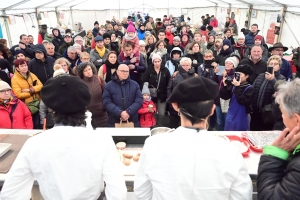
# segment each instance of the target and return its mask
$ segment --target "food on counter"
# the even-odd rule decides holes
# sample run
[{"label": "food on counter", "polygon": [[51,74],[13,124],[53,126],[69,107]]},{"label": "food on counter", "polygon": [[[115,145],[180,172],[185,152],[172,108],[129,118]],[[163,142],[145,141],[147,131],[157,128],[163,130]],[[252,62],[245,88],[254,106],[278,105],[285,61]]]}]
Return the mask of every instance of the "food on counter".
[{"label": "food on counter", "polygon": [[133,156],[133,154],[129,153],[123,153],[123,157],[129,159],[131,159]]},{"label": "food on counter", "polygon": [[116,145],[117,149],[118,149],[122,150],[126,148],[126,143],[124,142],[118,142]]},{"label": "food on counter", "polygon": [[128,159],[124,158],[123,160],[123,164],[127,166],[129,166],[131,163],[131,159]]},{"label": "food on counter", "polygon": [[137,155],[133,157],[133,159],[135,162],[139,162],[138,161],[140,157],[140,153],[137,154]]}]

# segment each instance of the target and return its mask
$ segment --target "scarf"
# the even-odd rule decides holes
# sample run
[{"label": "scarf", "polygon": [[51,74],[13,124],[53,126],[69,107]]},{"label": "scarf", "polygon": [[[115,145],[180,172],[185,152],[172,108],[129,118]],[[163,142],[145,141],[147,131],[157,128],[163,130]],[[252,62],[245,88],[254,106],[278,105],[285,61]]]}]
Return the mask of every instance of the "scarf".
[{"label": "scarf", "polygon": [[104,64],[106,65],[106,75],[105,82],[107,83],[111,80],[112,72],[111,74],[111,69],[117,69],[117,68],[119,65],[118,59],[115,64],[111,64],[108,60],[109,59],[106,59]]},{"label": "scarf", "polygon": [[180,46],[184,49],[187,48],[185,47],[189,44],[188,40],[186,43],[181,42]]},{"label": "scarf", "polygon": [[182,77],[185,79],[189,78],[194,76],[195,71],[193,67],[191,67],[191,68],[188,72],[181,67],[179,67],[178,70]]},{"label": "scarf", "polygon": [[165,48],[161,49],[156,49],[155,51],[156,53],[160,53],[161,57],[165,55],[166,53],[167,55],[167,49]]},{"label": "scarf", "polygon": [[137,34],[136,31],[133,37],[129,37],[127,33],[124,35],[126,36],[124,36],[126,41],[129,41],[135,39],[137,36]]},{"label": "scarf", "polygon": [[207,49],[209,49],[214,46],[214,42],[209,42],[207,45]]},{"label": "scarf", "polygon": [[95,49],[101,58],[104,56],[106,48],[105,50],[105,47],[101,48],[103,49],[100,49],[96,46],[95,45]]}]

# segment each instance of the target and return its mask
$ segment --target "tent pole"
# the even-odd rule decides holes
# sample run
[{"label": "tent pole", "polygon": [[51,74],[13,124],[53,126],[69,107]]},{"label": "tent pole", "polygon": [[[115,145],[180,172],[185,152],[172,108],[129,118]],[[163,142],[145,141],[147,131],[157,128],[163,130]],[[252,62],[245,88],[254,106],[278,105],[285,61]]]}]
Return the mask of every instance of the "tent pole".
[{"label": "tent pole", "polygon": [[72,23],[71,21],[72,25],[72,31],[74,31],[74,26],[73,13],[72,9],[70,8],[71,17]]},{"label": "tent pole", "polygon": [[58,25],[61,26],[60,21],[60,19],[59,21],[60,17],[58,11],[58,7],[56,7],[55,10],[57,22]]},{"label": "tent pole", "polygon": [[13,46],[11,37],[9,28],[8,19],[7,21],[8,17],[5,12],[6,11],[3,11],[4,17],[4,22],[7,35],[8,39],[8,43],[11,48]]},{"label": "tent pole", "polygon": [[253,6],[252,5],[249,7],[248,16],[248,27],[244,27],[247,28],[249,29],[251,25],[250,26],[251,21],[252,13]]},{"label": "tent pole", "polygon": [[119,5],[119,20],[121,21],[120,8],[120,0],[118,1]]},{"label": "tent pole", "polygon": [[280,32],[278,38],[277,36],[277,41],[278,43],[281,39],[283,26],[285,20],[283,19],[285,19],[285,15],[287,7],[286,9],[285,5],[282,9],[281,13],[282,17],[282,20],[280,24]]}]

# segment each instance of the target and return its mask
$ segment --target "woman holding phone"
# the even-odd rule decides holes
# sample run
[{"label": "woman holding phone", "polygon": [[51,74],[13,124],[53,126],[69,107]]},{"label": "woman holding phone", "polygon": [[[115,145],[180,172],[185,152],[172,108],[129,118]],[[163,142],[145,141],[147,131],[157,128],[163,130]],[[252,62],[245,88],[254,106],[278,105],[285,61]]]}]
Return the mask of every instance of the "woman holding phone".
[{"label": "woman holding phone", "polygon": [[272,130],[274,122],[272,118],[272,109],[271,105],[273,97],[275,91],[274,87],[275,83],[279,80],[285,80],[284,76],[280,74],[280,68],[282,64],[281,56],[274,55],[269,58],[268,63],[267,72],[263,73],[258,76],[253,84],[254,89],[252,105],[253,113],[252,111],[251,117],[250,130],[255,131]]}]

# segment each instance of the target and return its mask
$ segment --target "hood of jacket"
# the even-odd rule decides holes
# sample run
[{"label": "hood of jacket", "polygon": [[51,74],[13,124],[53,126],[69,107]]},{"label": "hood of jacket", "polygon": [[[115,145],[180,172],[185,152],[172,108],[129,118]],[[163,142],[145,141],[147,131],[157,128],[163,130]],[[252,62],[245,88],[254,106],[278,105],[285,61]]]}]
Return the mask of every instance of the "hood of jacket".
[{"label": "hood of jacket", "polygon": [[172,52],[175,51],[180,51],[181,52],[181,56],[182,58],[183,54],[182,50],[178,47],[174,47],[171,51],[170,54],[170,58],[172,58]]},{"label": "hood of jacket", "polygon": [[[59,29],[57,28],[53,28],[52,33],[55,38],[63,39],[61,38],[63,38]],[[53,32],[55,31],[53,30],[57,30],[58,32],[58,36],[55,36]]]},{"label": "hood of jacket", "polygon": [[43,44],[37,44],[32,47],[32,48],[34,52],[39,51],[43,52],[46,60],[47,58],[47,53],[45,48]]}]

